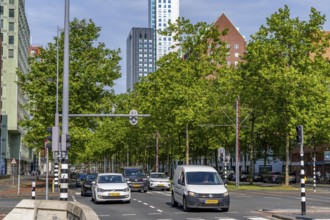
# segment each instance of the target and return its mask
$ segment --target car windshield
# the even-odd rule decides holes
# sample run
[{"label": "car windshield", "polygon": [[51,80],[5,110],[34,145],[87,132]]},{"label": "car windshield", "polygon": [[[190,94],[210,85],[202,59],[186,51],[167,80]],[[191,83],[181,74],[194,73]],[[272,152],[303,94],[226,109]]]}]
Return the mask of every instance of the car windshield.
[{"label": "car windshield", "polygon": [[215,172],[187,172],[186,175],[187,184],[196,185],[223,185],[223,182],[219,175]]},{"label": "car windshield", "polygon": [[142,169],[125,169],[124,174],[126,176],[133,176],[131,175],[138,176],[143,176],[145,175]]},{"label": "car windshield", "polygon": [[125,181],[125,179],[120,175],[100,175],[98,179],[98,183],[124,183]]},{"label": "car windshield", "polygon": [[88,175],[86,174],[80,174],[79,177],[79,179],[86,179],[84,178]]},{"label": "car windshield", "polygon": [[96,174],[89,174],[91,175],[87,175],[86,180],[87,181],[91,181],[95,180],[96,176]]},{"label": "car windshield", "polygon": [[151,174],[150,177],[153,178],[166,178],[166,175],[162,173],[154,173],[156,174]]}]

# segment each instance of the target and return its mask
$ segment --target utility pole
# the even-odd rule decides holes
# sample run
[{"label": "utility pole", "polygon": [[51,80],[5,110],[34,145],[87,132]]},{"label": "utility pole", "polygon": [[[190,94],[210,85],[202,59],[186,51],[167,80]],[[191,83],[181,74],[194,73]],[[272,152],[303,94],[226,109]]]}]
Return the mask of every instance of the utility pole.
[{"label": "utility pole", "polygon": [[188,126],[188,122],[186,125],[186,165],[189,165],[189,139]]},{"label": "utility pole", "polygon": [[157,129],[156,136],[156,155],[155,162],[156,160],[155,164],[156,163],[155,169],[157,169],[154,171],[159,172],[159,135],[160,137],[159,132]]},{"label": "utility pole", "polygon": [[236,156],[235,177],[236,175],[235,182],[236,183],[235,186],[238,187],[239,187],[239,183],[240,177],[239,173],[240,159],[240,123],[240,96],[238,96],[236,103]]},{"label": "utility pole", "polygon": [[62,122],[61,151],[62,155],[64,151],[64,157],[62,156],[61,172],[61,176],[60,181],[61,179],[60,192],[60,200],[68,201],[68,156],[66,146],[66,141],[68,132],[68,128],[69,98],[69,10],[70,2],[69,0],[65,0],[64,26],[64,55],[63,78],[63,99]]}]

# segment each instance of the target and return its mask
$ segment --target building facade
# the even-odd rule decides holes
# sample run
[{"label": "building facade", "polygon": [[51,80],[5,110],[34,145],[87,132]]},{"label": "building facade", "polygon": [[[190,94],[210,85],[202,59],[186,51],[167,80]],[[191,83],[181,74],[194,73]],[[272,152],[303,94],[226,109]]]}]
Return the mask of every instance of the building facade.
[{"label": "building facade", "polygon": [[12,174],[12,169],[17,171],[17,167],[11,163],[15,157],[16,162],[21,158],[21,173],[25,172],[30,169],[32,158],[32,150],[29,149],[22,144],[22,138],[25,132],[18,124],[24,117],[28,116],[28,112],[22,107],[28,100],[22,93],[16,82],[18,78],[16,73],[17,69],[25,73],[27,73],[29,69],[28,61],[30,32],[25,12],[25,0],[1,0],[1,25],[2,47],[3,51],[2,56],[2,64],[1,86],[2,90],[1,99],[2,104],[1,113],[1,161],[2,169],[8,174]]},{"label": "building facade", "polygon": [[230,65],[236,66],[240,61],[241,63],[241,58],[245,52],[246,50],[247,43],[244,37],[239,31],[227,17],[225,14],[221,14],[213,24],[213,27],[217,28],[220,32],[226,29],[228,30],[228,31],[227,35],[223,36],[221,36],[221,40],[227,43],[227,47],[229,50],[227,53],[227,64]]},{"label": "building facade", "polygon": [[149,28],[156,30],[155,37],[156,48],[155,51],[156,56],[156,60],[159,60],[163,56],[174,50],[170,47],[174,44],[172,36],[163,36],[156,31],[160,30],[164,30],[167,28],[168,22],[175,23],[179,16],[179,0],[149,0],[148,5],[149,12],[148,15],[148,20]]},{"label": "building facade", "polygon": [[134,88],[134,84],[140,81],[141,78],[146,76],[150,73],[155,71],[155,42],[154,29],[150,28],[135,28],[134,26],[131,30],[127,38],[126,46],[127,66],[126,70],[127,72],[127,91],[132,91]]}]

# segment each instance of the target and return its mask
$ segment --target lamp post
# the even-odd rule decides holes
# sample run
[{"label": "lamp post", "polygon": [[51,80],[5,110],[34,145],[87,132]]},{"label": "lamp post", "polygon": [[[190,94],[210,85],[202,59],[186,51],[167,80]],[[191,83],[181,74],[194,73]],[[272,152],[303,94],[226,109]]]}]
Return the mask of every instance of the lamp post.
[{"label": "lamp post", "polygon": [[[62,127],[61,146],[62,154],[61,173],[60,200],[68,201],[68,159],[66,145],[66,137],[68,133],[68,116],[69,94],[69,10],[70,2],[69,0],[65,0],[64,26],[64,55],[63,78],[63,94]],[[65,153],[63,156],[63,151]]]}]

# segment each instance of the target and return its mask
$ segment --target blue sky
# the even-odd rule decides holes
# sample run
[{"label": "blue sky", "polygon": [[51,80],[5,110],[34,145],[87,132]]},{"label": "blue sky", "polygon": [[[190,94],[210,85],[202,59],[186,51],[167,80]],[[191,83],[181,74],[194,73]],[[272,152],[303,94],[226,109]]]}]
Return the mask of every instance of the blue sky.
[{"label": "blue sky", "polygon": [[[192,24],[202,20],[212,24],[223,12],[249,41],[251,35],[258,31],[261,25],[265,23],[267,17],[268,17],[286,4],[290,7],[292,17],[298,17],[302,20],[308,20],[311,7],[315,8],[323,14],[326,15],[327,21],[323,28],[330,31],[330,7],[329,0],[180,0],[180,17],[184,17],[191,20]],[[115,81],[115,88],[116,93],[124,93],[126,89],[126,39],[131,28],[134,27],[148,27],[148,0],[70,0],[70,19],[76,18],[83,19],[92,19],[96,24],[102,28],[99,40],[105,43],[108,48],[113,49],[121,48],[121,57],[123,58],[120,64],[122,68],[122,77]],[[63,27],[64,21],[64,4],[65,0],[25,0],[27,17],[31,33],[31,44],[46,46],[48,42],[52,42],[57,33],[57,26]]]}]

